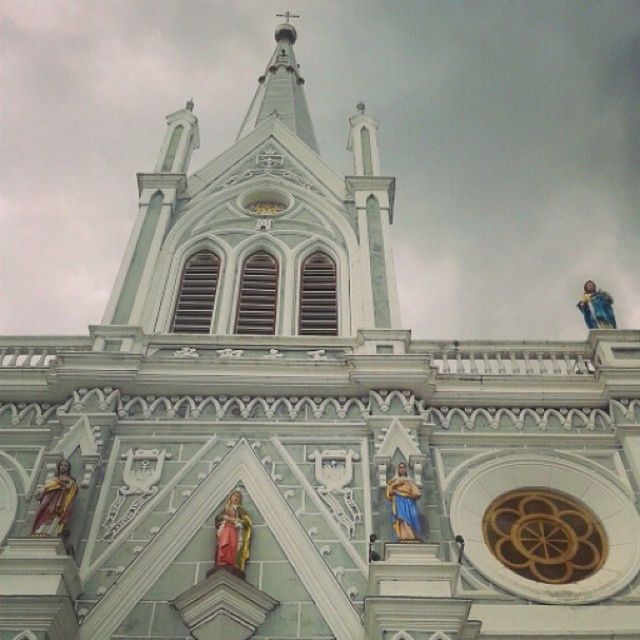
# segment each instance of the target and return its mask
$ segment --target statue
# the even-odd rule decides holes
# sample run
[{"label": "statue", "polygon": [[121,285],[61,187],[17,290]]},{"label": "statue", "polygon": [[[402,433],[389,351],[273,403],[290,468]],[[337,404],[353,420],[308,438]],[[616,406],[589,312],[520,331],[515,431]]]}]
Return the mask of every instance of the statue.
[{"label": "statue", "polygon": [[406,463],[402,462],[397,465],[396,474],[387,482],[386,497],[391,503],[392,521],[397,541],[402,542],[413,541],[420,542],[421,530],[416,501],[421,497],[421,493],[414,481],[409,478]]},{"label": "statue", "polygon": [[229,567],[243,574],[247,558],[248,560],[252,525],[250,517],[242,506],[242,492],[236,488],[230,495],[222,511],[215,516],[215,524],[217,531],[217,545],[215,557],[215,567]]},{"label": "statue", "polygon": [[616,322],[614,312],[612,307],[613,299],[606,291],[598,289],[594,281],[589,280],[584,283],[584,293],[577,306],[583,314],[586,325],[590,329],[616,329]]},{"label": "statue", "polygon": [[78,485],[75,479],[70,475],[71,469],[70,463],[63,458],[57,465],[55,476],[45,484],[41,491],[36,494],[36,499],[41,503],[36,515],[31,532],[31,536],[44,537],[55,537],[63,534],[71,513],[71,508],[78,492]]}]

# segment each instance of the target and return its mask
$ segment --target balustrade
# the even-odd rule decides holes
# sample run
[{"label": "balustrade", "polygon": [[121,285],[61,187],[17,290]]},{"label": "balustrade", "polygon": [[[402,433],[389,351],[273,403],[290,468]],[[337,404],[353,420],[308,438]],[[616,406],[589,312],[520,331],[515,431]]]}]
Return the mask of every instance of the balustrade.
[{"label": "balustrade", "polygon": [[[75,339],[68,337],[43,339],[39,338],[4,338],[0,339],[0,368],[46,368],[56,361],[59,351],[90,351],[91,343],[86,339]],[[25,344],[20,344],[23,339]]]},{"label": "balustrade", "polygon": [[493,343],[489,344],[415,341],[411,352],[430,354],[432,364],[441,374],[462,375],[536,375],[550,376],[585,375],[595,372],[589,347],[583,343],[566,344],[536,343],[521,344],[515,343]]}]

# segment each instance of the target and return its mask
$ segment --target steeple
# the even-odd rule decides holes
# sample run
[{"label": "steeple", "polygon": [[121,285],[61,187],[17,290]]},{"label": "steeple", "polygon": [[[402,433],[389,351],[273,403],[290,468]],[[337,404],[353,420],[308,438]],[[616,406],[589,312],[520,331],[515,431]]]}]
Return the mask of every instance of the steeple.
[{"label": "steeple", "polygon": [[237,136],[237,140],[248,133],[269,117],[275,116],[315,151],[319,151],[309,111],[303,89],[304,80],[301,76],[295,58],[293,46],[297,38],[297,33],[293,25],[288,22],[278,26],[275,31],[276,47],[263,75],[259,78],[259,86]]}]

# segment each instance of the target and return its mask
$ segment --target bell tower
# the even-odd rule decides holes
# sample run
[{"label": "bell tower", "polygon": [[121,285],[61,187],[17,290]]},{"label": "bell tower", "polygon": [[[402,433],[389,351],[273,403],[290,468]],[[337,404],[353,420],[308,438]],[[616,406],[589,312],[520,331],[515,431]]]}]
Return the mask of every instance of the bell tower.
[{"label": "bell tower", "polygon": [[104,319],[105,324],[125,326],[147,333],[191,333],[215,335],[352,336],[364,329],[399,329],[399,316],[390,232],[393,213],[395,178],[381,176],[377,136],[378,122],[365,112],[364,104],[358,105],[357,114],[351,118],[348,148],[353,153],[354,175],[340,177],[321,157],[304,91],[305,82],[293,48],[299,35],[288,19],[274,30],[276,44],[233,145],[195,172],[188,173],[192,152],[200,146],[198,121],[193,112],[193,102],[166,117],[167,126],[153,172],[138,174],[139,212]]}]

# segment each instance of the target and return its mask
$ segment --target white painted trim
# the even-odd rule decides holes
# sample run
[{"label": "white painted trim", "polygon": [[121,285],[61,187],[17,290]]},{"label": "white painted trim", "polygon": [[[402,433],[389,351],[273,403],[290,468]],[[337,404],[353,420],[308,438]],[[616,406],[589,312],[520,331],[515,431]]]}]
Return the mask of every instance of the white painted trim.
[{"label": "white painted trim", "polygon": [[[507,590],[529,600],[558,604],[584,604],[601,601],[624,589],[640,571],[640,518],[634,505],[619,486],[598,472],[572,461],[527,453],[505,455],[474,467],[470,471],[462,470],[457,475],[462,476],[452,496],[450,512],[451,524],[454,534],[463,536],[466,542],[465,556],[489,580]],[[598,517],[605,529],[609,545],[607,558],[601,569],[591,576],[575,583],[557,585],[540,583],[523,578],[500,563],[490,552],[484,540],[483,519],[486,509],[494,499],[507,492],[527,487],[538,487],[561,491],[582,503]]]},{"label": "white painted trim", "polygon": [[[25,495],[29,493],[30,483],[30,478],[23,466],[19,463],[17,459],[4,451],[0,450],[0,459],[4,458],[17,473],[22,483],[22,490],[25,494]],[[40,456],[33,470],[35,475],[39,466]],[[41,448],[40,455],[41,456],[45,450]],[[0,506],[0,511],[2,511],[3,506]],[[2,535],[0,535],[0,540],[2,539]],[[2,469],[2,465],[0,465],[0,469]]]},{"label": "white painted trim", "polygon": [[293,322],[294,334],[298,333],[300,310],[300,296],[301,284],[300,277],[302,264],[306,258],[318,251],[326,253],[334,262],[336,269],[336,281],[337,289],[336,293],[338,309],[338,336],[350,336],[351,314],[351,296],[355,295],[359,288],[350,286],[351,282],[356,282],[352,274],[352,265],[349,257],[338,243],[330,241],[320,235],[312,235],[310,238],[296,247],[293,266],[295,277],[295,285],[293,294],[294,300],[293,310],[294,318]]},{"label": "white painted trim", "polygon": [[368,566],[355,549],[340,526],[336,521],[303,473],[277,437],[273,436],[269,439],[273,445],[286,463],[292,473],[300,483],[304,490],[307,496],[311,498],[314,504],[332,530],[343,547],[355,564],[365,578],[368,576]]},{"label": "white painted trim", "polygon": [[173,517],[90,612],[80,629],[79,640],[107,640],[132,611],[138,601],[164,572],[202,526],[212,512],[239,483],[243,485],[264,518],[317,607],[338,640],[364,640],[360,618],[329,568],[319,554],[302,526],[246,440],[242,439],[183,504]]},{"label": "white painted trim", "polygon": [[210,232],[206,232],[187,239],[183,244],[179,245],[171,255],[166,255],[164,247],[158,258],[157,265],[157,273],[152,280],[148,301],[143,318],[143,326],[153,326],[155,332],[170,333],[173,315],[179,292],[182,272],[188,259],[197,252],[204,250],[209,250],[215,253],[220,259],[220,266],[215,304],[213,311],[212,326],[211,332],[215,334],[220,315],[220,309],[226,308],[223,304],[224,297],[228,294],[225,290],[225,282],[226,272],[232,263],[229,257],[233,249],[221,237]]},{"label": "white painted trim", "polygon": [[[129,320],[130,325],[140,325],[153,279],[157,268],[157,262],[169,227],[176,194],[174,190],[163,190],[164,197],[158,218],[158,222],[153,234],[145,264],[141,274]],[[145,326],[145,330],[151,332],[151,326]]]},{"label": "white painted trim", "polygon": [[367,209],[358,207],[357,214],[358,226],[360,266],[362,294],[362,307],[361,326],[352,326],[352,336],[360,329],[375,328],[373,300],[373,293],[371,283],[370,252],[370,248],[368,230]]},{"label": "white painted trim", "polygon": [[10,475],[4,468],[0,466],[0,486],[3,490],[0,493],[4,499],[2,504],[0,504],[0,545],[2,544],[6,536],[9,532],[14,522],[17,510],[18,502],[17,492],[13,481]]},{"label": "white painted trim", "polygon": [[[120,451],[120,442],[133,441],[138,448],[143,441],[140,437],[128,436],[126,437],[116,437],[109,463],[109,471],[103,483],[97,507],[94,515],[90,534],[80,571],[80,578],[83,583],[91,577],[109,557],[129,539],[130,535],[123,534],[117,537],[104,552],[91,563],[91,556],[96,543],[100,527],[104,519],[106,503],[109,497],[113,497],[113,474]],[[214,435],[206,440],[203,445],[196,453],[183,467],[144,507],[138,516],[135,525],[131,527],[129,534],[133,533],[155,509],[158,504],[169,495],[187,474],[199,463],[202,458],[217,442],[218,438]],[[185,442],[186,438],[175,437],[175,442]],[[169,438],[161,438],[165,442],[169,442]],[[153,443],[157,445],[157,439]]]},{"label": "white painted trim", "polygon": [[227,325],[227,334],[235,334],[235,323],[239,301],[240,286],[243,266],[246,259],[254,253],[260,251],[264,251],[275,257],[278,263],[278,280],[276,310],[275,335],[291,335],[291,329],[290,322],[285,322],[285,313],[286,299],[290,300],[293,277],[291,266],[293,251],[281,240],[273,234],[255,234],[242,241],[235,248],[233,259],[237,267],[234,274],[235,278],[232,288],[234,293]]},{"label": "white painted trim", "polygon": [[[361,465],[364,494],[364,505],[365,543],[367,546],[367,555],[368,553],[368,546],[371,534],[374,533],[373,522],[372,493],[370,474],[371,468],[369,454],[369,438],[363,437],[361,443]],[[367,575],[368,573],[368,565],[367,567]]]}]

